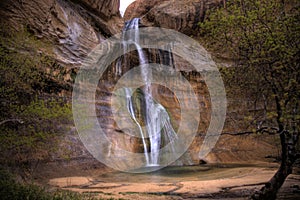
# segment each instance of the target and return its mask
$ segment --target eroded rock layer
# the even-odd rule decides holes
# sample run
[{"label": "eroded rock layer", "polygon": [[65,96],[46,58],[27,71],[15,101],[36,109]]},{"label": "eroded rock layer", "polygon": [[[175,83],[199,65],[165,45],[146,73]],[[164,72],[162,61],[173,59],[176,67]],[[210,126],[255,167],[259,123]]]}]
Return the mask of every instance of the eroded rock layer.
[{"label": "eroded rock layer", "polygon": [[64,0],[27,0],[17,1],[9,0],[0,2],[0,7],[1,23],[2,27],[6,27],[11,31],[18,31],[24,28],[39,38],[46,39],[54,48],[53,50],[57,60],[61,61],[66,64],[79,65],[91,49],[101,42],[101,40],[114,34],[120,31],[123,25],[123,21],[120,16],[119,11],[119,0],[108,1],[102,0],[93,1],[89,0],[72,1]]},{"label": "eroded rock layer", "polygon": [[[119,13],[119,0],[25,0],[19,1],[7,0],[0,2],[1,25],[9,30],[14,31],[25,29],[42,39],[51,43],[52,50],[56,59],[68,65],[79,66],[90,51],[103,40],[121,31],[124,22]],[[142,25],[147,26],[153,26],[173,29],[188,35],[196,35],[199,22],[205,18],[205,12],[212,7],[222,5],[222,0],[138,0],[130,5],[125,14],[125,19],[141,17]],[[257,153],[262,157],[274,153],[269,141],[257,141],[241,136],[235,137],[229,134],[223,134],[217,145],[208,157],[208,162],[224,162],[252,160]],[[123,134],[117,127],[110,110],[111,104],[109,96],[117,80],[115,76],[116,69],[111,66],[103,77],[103,81],[99,83],[99,114],[99,121],[108,132],[113,145],[117,145],[121,148],[134,152],[143,152],[140,139]],[[174,56],[176,70],[181,72],[193,87],[198,98],[200,110],[200,122],[197,134],[189,149],[189,158],[194,163],[198,162],[198,153],[210,121],[210,99],[209,92],[205,83],[198,72],[193,71],[192,67],[188,65],[184,59]],[[224,132],[234,133],[247,128],[242,126],[244,120],[242,115],[246,110],[250,110],[247,99],[241,99],[237,101],[228,101],[228,109]],[[86,158],[90,156],[83,146],[74,128],[61,142],[61,148],[69,149],[71,158]],[[180,120],[180,107],[173,95],[164,88],[158,88],[159,94],[154,94],[158,101],[169,111],[176,127],[176,122]],[[62,158],[66,152],[61,150]],[[127,69],[123,67],[122,71],[125,73]],[[183,161],[183,165],[191,163]],[[54,160],[60,157],[56,154]],[[137,65],[132,58],[132,63]]]},{"label": "eroded rock layer", "polygon": [[129,20],[133,18],[137,18],[141,17],[149,12],[153,7],[158,5],[169,0],[147,0],[149,1],[141,0],[137,0],[135,1],[127,7],[126,11],[124,15],[124,19],[127,20]]},{"label": "eroded rock layer", "polygon": [[152,26],[173,29],[188,35],[188,36],[197,34],[198,29],[198,23],[202,21],[205,17],[205,14],[208,9],[218,6],[222,6],[224,1],[222,0],[188,0],[184,1],[178,0],[166,0],[162,1],[152,0],[138,0],[129,6],[126,11],[125,15],[125,19],[129,19],[135,17],[141,17],[143,24],[147,26]]}]

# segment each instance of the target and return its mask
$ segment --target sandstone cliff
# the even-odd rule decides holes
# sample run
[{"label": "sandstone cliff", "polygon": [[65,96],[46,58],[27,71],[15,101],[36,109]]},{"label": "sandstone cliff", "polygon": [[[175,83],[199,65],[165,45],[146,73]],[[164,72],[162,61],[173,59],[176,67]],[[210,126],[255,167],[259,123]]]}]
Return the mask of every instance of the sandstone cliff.
[{"label": "sandstone cliff", "polygon": [[[196,38],[199,31],[198,23],[206,19],[206,12],[214,7],[220,6],[224,6],[224,0],[165,0],[161,1],[155,0],[137,0],[128,7],[124,15],[125,21],[136,17],[141,18],[141,22],[142,26],[157,27],[172,29]],[[210,162],[234,162],[254,159],[263,160],[264,155],[274,155],[273,146],[268,143],[270,141],[262,141],[258,145],[251,136],[247,137],[234,136],[223,134],[220,138],[216,146],[206,159]],[[198,134],[189,149],[190,158],[196,163],[198,158],[198,153],[205,134],[204,134],[210,121],[210,96],[205,84],[201,84],[202,80],[200,74],[192,70],[185,60],[174,56],[174,61],[177,69],[184,72],[182,72],[193,87],[198,98],[200,107],[201,119],[199,126]],[[247,125],[244,121],[243,117],[251,108],[247,103],[249,99],[240,96],[237,102],[236,97],[229,96],[228,100],[226,121],[224,126],[223,133],[236,133],[242,130],[247,130]],[[169,110],[175,109],[179,110],[172,100],[163,105]],[[220,62],[227,65],[229,61],[222,58]],[[159,102],[164,102],[161,98]],[[159,94],[163,96],[166,94]]]},{"label": "sandstone cliff", "polygon": [[[60,61],[73,66],[79,66],[82,61],[89,51],[103,40],[120,31],[123,25],[123,21],[120,16],[118,9],[120,0],[22,0],[16,1],[10,0],[0,2],[0,21],[2,25],[13,31],[19,30],[23,28],[31,32],[39,38],[49,41],[53,44],[53,51],[56,58]],[[188,35],[195,35],[197,32],[198,23],[204,19],[206,10],[214,6],[221,5],[222,0],[139,0],[130,5],[125,14],[125,19],[136,17],[141,17],[143,25],[152,26],[174,29]],[[191,69],[184,62],[175,58],[175,62],[180,66],[180,70],[187,71],[184,75],[196,91],[196,94],[199,98],[199,103],[201,110],[201,123],[199,129],[199,133],[190,148],[191,156],[192,160],[196,163],[201,142],[210,119],[209,109],[210,105],[209,94],[202,80],[200,75],[187,69]],[[112,116],[106,113],[110,106],[111,101],[106,99],[110,91],[116,83],[110,75],[115,73],[112,68],[106,72],[109,80],[104,80],[102,85],[99,85],[102,91],[98,96],[103,98],[103,111],[104,114],[98,119],[103,121],[103,127],[107,126],[113,143],[119,145],[125,149],[137,152],[142,151],[141,142],[122,134],[112,121]],[[259,145],[240,146],[227,144],[230,142],[236,144],[240,142],[239,140],[233,140],[231,136],[223,136],[220,140],[218,144],[210,158],[213,162],[237,160],[241,159],[241,155],[246,151],[250,152],[249,159],[253,158]],[[70,148],[72,153],[70,157],[75,158],[88,156],[77,135],[73,129],[72,133],[66,136],[61,143],[61,147]],[[245,105],[239,105],[235,102],[229,102],[228,108],[231,115],[237,117],[227,118],[225,127],[226,132],[235,132],[242,127],[235,128],[233,124],[237,121],[243,121],[243,118],[239,119]],[[162,96],[160,101],[173,115],[176,119],[176,111],[180,110],[177,105],[173,103],[166,96]],[[271,147],[263,150],[270,152]],[[218,152],[224,152],[229,158]],[[242,152],[240,155],[235,152]],[[233,108],[242,108],[235,110]],[[240,101],[243,103],[247,101]]]},{"label": "sandstone cliff", "polygon": [[81,63],[85,55],[93,48],[104,38],[108,37],[120,31],[123,23],[119,13],[119,0],[105,1],[107,0],[99,0],[95,1],[89,0],[72,1],[64,0],[26,0],[18,1],[9,0],[0,2],[0,13],[1,19],[0,21],[3,28],[12,31],[17,31],[21,29],[25,29],[32,33],[39,38],[44,39],[54,45],[53,52],[58,60],[66,64],[77,65]]},{"label": "sandstone cliff", "polygon": [[197,33],[198,23],[202,21],[205,17],[205,12],[209,9],[216,6],[223,5],[224,0],[188,0],[184,1],[178,0],[166,0],[162,1],[152,0],[138,0],[130,5],[127,9],[125,15],[125,19],[129,19],[135,17],[141,17],[143,24],[147,26],[152,26],[173,29],[188,35],[193,35]]},{"label": "sandstone cliff", "polygon": [[124,19],[127,20],[129,20],[133,18],[138,18],[144,15],[150,11],[153,7],[158,5],[169,0],[147,0],[149,1],[141,0],[136,0],[128,6],[124,15]]},{"label": "sandstone cliff", "polygon": [[81,0],[75,1],[77,0],[71,0],[74,2],[80,2],[80,4],[86,7],[89,11],[94,13],[103,19],[110,19],[114,16],[119,16],[119,12],[120,0],[109,0],[111,1],[103,0]]}]

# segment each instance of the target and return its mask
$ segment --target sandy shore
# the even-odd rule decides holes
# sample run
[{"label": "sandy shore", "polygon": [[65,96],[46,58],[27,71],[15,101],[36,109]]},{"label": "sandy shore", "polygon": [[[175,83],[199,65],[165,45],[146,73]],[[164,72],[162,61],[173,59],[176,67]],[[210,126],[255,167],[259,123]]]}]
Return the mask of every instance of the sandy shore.
[{"label": "sandy shore", "polygon": [[[133,175],[122,173],[101,173],[90,176],[62,177],[50,179],[48,183],[52,187],[57,187],[66,190],[74,191],[82,193],[92,193],[104,199],[133,199],[137,200],[160,199],[239,199],[245,199],[256,190],[260,189],[276,172],[276,168],[272,167],[235,167],[233,168],[225,168],[211,173],[191,174],[178,175],[174,174],[143,174]],[[280,199],[295,199],[297,195],[300,184],[300,175],[293,174],[289,177],[279,195]]]}]

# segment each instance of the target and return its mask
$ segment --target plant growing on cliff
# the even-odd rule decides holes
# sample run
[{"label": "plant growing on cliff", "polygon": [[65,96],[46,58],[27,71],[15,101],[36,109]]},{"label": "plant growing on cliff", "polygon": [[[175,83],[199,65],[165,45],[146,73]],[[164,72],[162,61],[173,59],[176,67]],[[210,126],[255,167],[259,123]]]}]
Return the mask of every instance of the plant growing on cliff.
[{"label": "plant growing on cliff", "polygon": [[256,121],[257,127],[253,132],[266,132],[279,135],[282,149],[281,156],[281,165],[274,177],[259,191],[252,196],[252,199],[275,199],[277,192],[283,183],[285,179],[292,171],[292,166],[297,157],[296,146],[298,142],[299,136],[300,115],[299,110],[300,88],[300,46],[299,42],[300,34],[300,1],[292,0],[234,0],[227,2],[226,8],[219,8],[208,13],[208,18],[204,23],[200,24],[202,36],[208,47],[213,51],[231,57],[235,59],[235,67],[224,70],[232,83],[240,86],[239,91],[243,90],[254,98],[264,103],[264,110],[266,110],[261,114],[265,116]]},{"label": "plant growing on cliff", "polygon": [[63,99],[58,98],[58,93],[63,90],[68,90],[70,86],[61,84],[59,77],[53,75],[44,69],[51,69],[59,67],[54,60],[38,51],[41,48],[45,48],[46,45],[32,36],[25,30],[12,34],[2,29],[0,32],[0,112],[0,163],[4,164],[21,165],[48,156],[49,151],[53,145],[53,141],[58,134],[66,130],[64,124],[69,123],[71,118],[71,106]]}]

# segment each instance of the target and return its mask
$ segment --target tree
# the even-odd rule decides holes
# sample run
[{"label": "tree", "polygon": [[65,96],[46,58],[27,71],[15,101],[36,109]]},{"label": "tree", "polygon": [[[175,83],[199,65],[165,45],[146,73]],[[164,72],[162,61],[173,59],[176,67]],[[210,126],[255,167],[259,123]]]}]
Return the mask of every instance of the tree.
[{"label": "tree", "polygon": [[254,132],[266,132],[279,135],[281,144],[281,164],[277,172],[265,186],[251,197],[253,199],[275,199],[277,192],[287,177],[292,171],[293,164],[298,156],[296,149],[299,137],[299,131],[300,115],[299,111],[300,91],[300,46],[299,42],[300,34],[300,5],[299,1],[287,0],[233,0],[227,2],[226,8],[217,8],[209,13],[206,20],[201,24],[201,35],[203,40],[210,49],[217,54],[229,56],[235,60],[234,67],[229,69],[223,69],[229,77],[229,80],[236,83],[240,83],[239,91],[245,90],[255,98],[265,102],[264,113],[260,119],[256,120],[257,128]]}]

